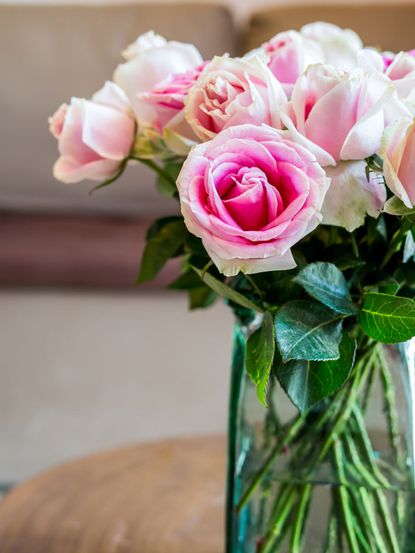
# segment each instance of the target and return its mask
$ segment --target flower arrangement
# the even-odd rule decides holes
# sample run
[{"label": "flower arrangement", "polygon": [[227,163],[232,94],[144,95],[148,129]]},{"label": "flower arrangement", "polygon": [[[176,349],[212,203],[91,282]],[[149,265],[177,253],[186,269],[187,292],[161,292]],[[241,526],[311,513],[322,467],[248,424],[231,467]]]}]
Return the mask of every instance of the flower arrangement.
[{"label": "flower arrangement", "polygon": [[[273,410],[271,392],[278,383],[299,412],[292,422],[274,432],[278,439],[274,453],[256,473],[236,508],[241,513],[262,484],[274,454],[289,446],[299,464],[306,464],[306,475],[320,463],[331,458],[341,485],[333,509],[329,537],[353,551],[401,552],[398,536],[387,503],[373,482],[382,488],[385,478],[374,463],[375,454],[366,438],[360,393],[369,390],[372,374],[379,365],[385,388],[387,420],[396,458],[402,458],[386,364],[381,362],[381,344],[401,343],[415,337],[415,52],[390,53],[364,47],[357,33],[325,23],[312,23],[297,31],[281,32],[259,48],[237,59],[225,54],[205,61],[193,45],[167,40],[151,31],[141,36],[122,53],[125,61],[116,68],[113,79],[89,100],[74,98],[50,118],[50,130],[58,140],[60,156],[54,167],[55,178],[68,183],[89,179],[101,182],[96,188],[106,187],[120,177],[128,164],[144,163],[155,171],[160,192],[179,201],[182,215],[158,219],[150,228],[137,282],[152,280],[171,257],[181,257],[182,274],[169,288],[188,291],[192,308],[208,307],[219,297],[225,298],[245,328],[244,365],[263,405]],[[311,495],[309,483],[281,488],[256,549],[262,553],[276,551],[287,532],[284,520],[294,525],[289,551],[300,551]],[[344,467],[349,456],[366,485],[373,484],[372,496],[348,491],[344,484]],[[355,519],[368,519],[368,528],[359,528]],[[306,423],[314,430],[301,439]],[[357,431],[360,445],[352,448]]]}]

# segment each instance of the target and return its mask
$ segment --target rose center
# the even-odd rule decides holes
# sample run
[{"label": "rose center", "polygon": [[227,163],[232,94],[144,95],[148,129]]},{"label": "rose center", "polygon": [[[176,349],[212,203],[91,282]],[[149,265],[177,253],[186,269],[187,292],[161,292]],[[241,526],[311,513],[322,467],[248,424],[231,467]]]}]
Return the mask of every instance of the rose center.
[{"label": "rose center", "polygon": [[235,222],[244,230],[260,230],[267,226],[269,222],[274,220],[281,209],[283,204],[281,196],[276,187],[269,183],[267,176],[262,170],[256,167],[249,168],[245,167],[240,169],[236,174],[229,174],[227,185],[222,194],[221,199],[228,212]]}]

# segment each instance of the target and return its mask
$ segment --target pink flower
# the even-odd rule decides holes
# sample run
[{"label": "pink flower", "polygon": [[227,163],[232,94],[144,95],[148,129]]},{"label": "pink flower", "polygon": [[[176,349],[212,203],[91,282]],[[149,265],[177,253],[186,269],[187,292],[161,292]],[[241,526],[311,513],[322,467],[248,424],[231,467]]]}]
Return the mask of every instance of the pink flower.
[{"label": "pink flower", "polygon": [[270,41],[263,44],[261,48],[269,57],[268,66],[273,74],[281,83],[287,95],[291,94],[293,86],[299,77],[309,65],[325,61],[324,60],[323,50],[316,41],[307,38],[295,31],[289,31],[276,34]]},{"label": "pink flower", "polygon": [[201,238],[206,249],[219,270],[227,276],[235,275],[240,271],[247,273],[289,269],[296,266],[290,248],[316,227],[321,220],[321,206],[329,183],[325,173],[311,153],[301,146],[287,139],[283,132],[267,126],[241,125],[227,129],[219,134],[211,141],[195,146],[185,162],[177,182],[184,219],[189,231]]},{"label": "pink flower", "polygon": [[363,48],[363,44],[359,36],[353,31],[349,29],[343,29],[333,24],[325,22],[315,22],[303,26],[300,32],[302,36],[310,41],[314,41],[321,49],[323,56],[319,61],[330,64],[337,68],[345,70],[354,69],[360,52]]},{"label": "pink flower", "polygon": [[415,57],[409,53],[401,52],[395,56],[385,71],[385,74],[393,81],[399,95],[402,99],[415,100]]},{"label": "pink flower", "polygon": [[151,91],[138,93],[136,103],[136,112],[144,114],[140,119],[141,124],[152,127],[161,134],[166,127],[173,129],[183,123],[183,112],[186,98],[190,89],[196,82],[207,62],[206,63],[182,73],[175,73],[170,75],[155,86]]},{"label": "pink flower", "polygon": [[374,154],[379,150],[381,137],[387,122],[395,119],[407,111],[395,96],[395,88],[388,78],[378,73],[368,73],[358,70],[353,73],[345,73],[327,65],[316,65],[310,67],[303,76],[299,78],[294,88],[288,110],[290,117],[282,116],[283,120],[295,140],[312,150],[322,165],[333,165],[340,160],[361,160]]},{"label": "pink flower", "polygon": [[123,160],[128,157],[134,140],[135,130],[135,122],[130,109],[128,100],[122,90],[111,82],[107,82],[104,87],[93,96],[91,100],[72,98],[69,107],[64,103],[49,120],[50,130],[58,141],[60,156],[54,166],[54,177],[64,182],[77,182],[85,179],[98,180],[104,180],[109,178],[117,172]]},{"label": "pink flower", "polygon": [[363,225],[367,214],[375,218],[379,216],[384,206],[386,199],[386,190],[381,175],[372,173],[366,175],[366,161],[347,161],[338,163],[336,167],[327,167],[326,172],[331,182],[322,207],[323,224],[343,227],[350,232]]},{"label": "pink flower", "polygon": [[402,119],[389,127],[385,132],[382,142],[382,146],[380,154],[383,160],[383,168],[385,180],[387,185],[392,192],[401,199],[406,206],[410,208],[415,206],[415,120]]},{"label": "pink flower", "polygon": [[392,52],[388,51],[383,51],[385,52],[381,52],[381,56],[383,61],[384,66],[384,70],[386,70],[391,64],[395,58],[396,56],[396,54]]},{"label": "pink flower", "polygon": [[214,58],[204,69],[196,83],[191,89],[186,100],[185,116],[197,136],[203,140],[211,139],[222,130],[232,126],[250,123],[258,125],[265,123],[275,127],[281,126],[278,115],[278,106],[286,102],[286,96],[280,84],[261,60],[255,56],[249,59],[234,59],[227,56]]},{"label": "pink flower", "polygon": [[123,54],[127,62],[119,65],[115,70],[113,80],[124,90],[128,97],[139,121],[146,121],[152,118],[153,110],[152,106],[145,105],[140,99],[139,94],[149,92],[165,79],[174,74],[181,73],[191,70],[202,64],[203,60],[197,49],[192,45],[174,41],[168,41],[159,35],[152,33],[147,33],[139,37]]}]

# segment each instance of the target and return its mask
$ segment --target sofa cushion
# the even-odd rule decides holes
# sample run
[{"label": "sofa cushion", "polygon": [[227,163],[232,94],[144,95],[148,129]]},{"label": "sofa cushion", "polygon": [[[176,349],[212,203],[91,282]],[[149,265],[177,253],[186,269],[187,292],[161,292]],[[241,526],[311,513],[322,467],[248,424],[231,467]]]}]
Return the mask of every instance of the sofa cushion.
[{"label": "sofa cushion", "polygon": [[235,52],[235,39],[231,16],[224,7],[199,4],[157,4],[126,5],[0,5],[0,64],[1,76],[0,101],[2,117],[0,128],[0,209],[34,211],[96,212],[124,214],[159,213],[168,212],[176,208],[167,200],[162,200],[154,189],[154,175],[144,167],[131,169],[113,186],[98,192],[91,198],[87,193],[94,184],[66,185],[56,182],[52,175],[52,166],[57,156],[57,143],[48,133],[47,118],[60,104],[71,96],[88,97],[110,78],[115,67],[121,60],[120,51],[140,34],[153,29],[169,38],[194,43],[207,59],[216,53]]},{"label": "sofa cushion", "polygon": [[408,50],[415,47],[415,39],[413,28],[415,17],[415,4],[406,2],[398,3],[375,3],[370,1],[366,3],[317,4],[289,6],[285,5],[257,12],[251,17],[245,43],[247,50],[257,47],[277,33],[290,29],[299,30],[304,24],[316,21],[327,21],[356,31],[367,45],[378,46],[386,50]]}]

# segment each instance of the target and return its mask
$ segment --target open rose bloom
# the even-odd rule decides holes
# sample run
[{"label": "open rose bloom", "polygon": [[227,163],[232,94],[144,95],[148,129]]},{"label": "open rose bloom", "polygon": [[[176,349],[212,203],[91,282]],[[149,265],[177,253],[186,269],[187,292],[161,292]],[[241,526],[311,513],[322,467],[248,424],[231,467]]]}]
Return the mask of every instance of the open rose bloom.
[{"label": "open rose bloom", "polygon": [[115,70],[113,80],[89,100],[75,98],[60,108],[50,120],[51,133],[57,138],[61,155],[55,166],[55,177],[67,183],[83,179],[106,180],[120,173],[127,164],[143,160],[164,176],[164,189],[179,200],[185,225],[190,233],[200,238],[209,258],[223,275],[286,270],[297,266],[292,250],[320,225],[338,227],[352,232],[381,215],[386,201],[394,194],[408,206],[414,205],[415,175],[413,170],[412,121],[415,110],[415,58],[412,52],[381,52],[365,47],[356,32],[326,23],[312,23],[297,31],[281,32],[244,57],[234,58],[225,53],[206,61],[193,45],[169,40],[152,32],[142,35],[123,52],[124,61]]}]

